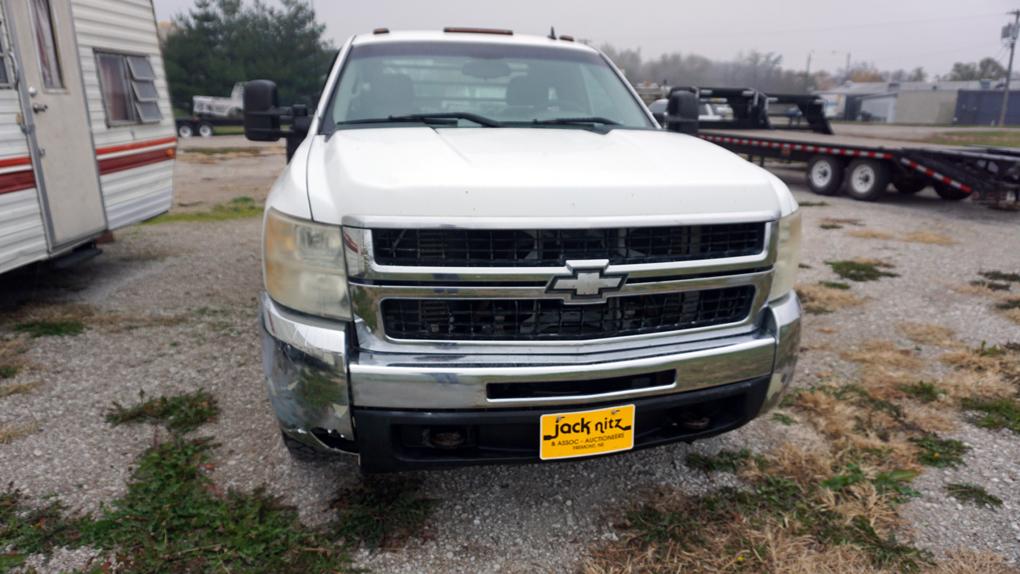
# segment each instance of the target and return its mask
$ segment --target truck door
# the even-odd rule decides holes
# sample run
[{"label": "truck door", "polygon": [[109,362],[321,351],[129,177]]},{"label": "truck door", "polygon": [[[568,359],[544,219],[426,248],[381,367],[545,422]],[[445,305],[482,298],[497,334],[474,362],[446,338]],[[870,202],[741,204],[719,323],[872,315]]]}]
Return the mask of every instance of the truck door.
[{"label": "truck door", "polygon": [[18,58],[19,87],[26,102],[23,121],[29,135],[38,186],[44,203],[51,252],[105,230],[107,224],[82,79],[70,4],[67,0],[3,0],[11,24],[9,28]]}]

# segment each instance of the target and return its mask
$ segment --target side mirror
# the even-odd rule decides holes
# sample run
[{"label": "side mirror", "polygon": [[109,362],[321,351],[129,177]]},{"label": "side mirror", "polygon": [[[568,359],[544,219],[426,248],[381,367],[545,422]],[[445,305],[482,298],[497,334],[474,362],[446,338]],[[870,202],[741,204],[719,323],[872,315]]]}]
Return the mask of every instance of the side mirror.
[{"label": "side mirror", "polygon": [[698,132],[698,123],[700,100],[696,94],[686,91],[676,91],[670,94],[667,108],[666,121],[666,130],[693,135]]},{"label": "side mirror", "polygon": [[244,130],[246,138],[253,141],[265,141],[270,142],[277,141],[285,134],[281,129],[281,118],[283,110],[279,108],[277,88],[274,82],[267,80],[252,80],[245,84],[243,101],[244,105]]}]

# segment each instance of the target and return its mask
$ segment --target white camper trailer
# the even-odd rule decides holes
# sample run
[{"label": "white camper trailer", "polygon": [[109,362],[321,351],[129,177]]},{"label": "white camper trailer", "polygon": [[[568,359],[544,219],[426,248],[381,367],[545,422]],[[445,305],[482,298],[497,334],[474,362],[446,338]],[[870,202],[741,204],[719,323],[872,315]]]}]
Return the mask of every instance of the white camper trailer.
[{"label": "white camper trailer", "polygon": [[172,198],[172,179],[176,145],[175,130],[151,0],[0,0],[0,229],[0,273],[37,261],[61,256],[90,243],[105,232],[145,220],[170,209]]}]

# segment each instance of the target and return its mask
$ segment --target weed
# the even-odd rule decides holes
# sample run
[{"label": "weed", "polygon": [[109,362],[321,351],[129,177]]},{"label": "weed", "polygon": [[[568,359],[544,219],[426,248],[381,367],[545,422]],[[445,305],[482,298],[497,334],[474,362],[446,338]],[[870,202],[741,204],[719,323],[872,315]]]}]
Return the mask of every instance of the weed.
[{"label": "weed", "polygon": [[0,380],[10,379],[16,376],[20,370],[19,366],[9,365],[0,365]]},{"label": "weed", "polygon": [[990,494],[981,486],[967,483],[951,483],[946,485],[945,490],[952,497],[962,502],[970,503],[980,507],[996,508],[1002,506],[1003,502],[1000,498]]},{"label": "weed", "polygon": [[798,203],[800,207],[822,207],[829,206],[828,202],[822,201],[800,201]]},{"label": "weed", "polygon": [[748,449],[742,449],[739,451],[732,451],[724,449],[713,455],[705,455],[698,453],[688,453],[686,460],[687,466],[695,470],[699,470],[703,472],[736,472],[746,464],[752,456]]},{"label": "weed", "polygon": [[820,281],[819,284],[824,287],[832,289],[842,290],[846,291],[852,288],[849,284],[843,282],[827,281]]},{"label": "weed", "polygon": [[811,269],[813,268],[809,265],[804,263],[799,263],[798,266],[799,269]]},{"label": "weed", "polygon": [[1005,272],[994,270],[981,272],[978,274],[987,280],[1011,283],[1020,283],[1020,273]]},{"label": "weed", "polygon": [[15,331],[28,334],[33,338],[37,338],[55,336],[73,336],[81,334],[85,328],[84,324],[78,320],[36,320],[17,323],[14,327]]},{"label": "weed", "polygon": [[236,154],[257,155],[261,155],[262,148],[254,147],[233,147],[228,146],[224,147],[202,147],[190,148],[184,151],[185,154],[196,154],[208,156],[217,155]]},{"label": "weed", "polygon": [[371,548],[392,547],[410,536],[419,532],[434,508],[435,501],[419,495],[420,481],[405,477],[374,477],[364,480],[358,485],[340,492],[332,507],[338,512],[337,533],[346,541],[361,544]]},{"label": "weed", "polygon": [[1010,283],[981,280],[971,280],[968,285],[976,287],[987,289],[991,291],[1009,291],[1011,287]]},{"label": "weed", "polygon": [[830,223],[822,223],[818,226],[824,230],[829,230],[842,229],[843,227],[842,225]]},{"label": "weed", "polygon": [[11,483],[0,495],[0,551],[0,571],[7,571],[21,565],[30,555],[48,553],[56,547],[74,544],[80,536],[77,522],[64,516],[60,503],[54,502],[39,506],[27,505],[21,492],[13,488]]},{"label": "weed", "polygon": [[98,518],[81,524],[81,542],[112,552],[126,571],[139,572],[201,571],[334,572],[347,562],[344,551],[323,532],[302,527],[295,509],[284,505],[260,489],[248,494],[232,491],[219,496],[205,471],[211,464],[210,451],[214,445],[207,439],[187,440],[175,435],[170,441],[150,449],[140,457],[124,497],[115,501]]},{"label": "weed", "polygon": [[971,449],[959,440],[951,439],[942,439],[934,435],[927,435],[910,439],[919,450],[917,458],[921,464],[942,468],[957,467],[963,463],[963,455]]},{"label": "weed", "polygon": [[863,223],[859,219],[853,218],[843,218],[827,217],[822,219],[822,225],[832,225],[841,226],[845,225],[858,226],[863,226]]},{"label": "weed", "polygon": [[935,384],[928,382],[920,381],[912,384],[902,385],[898,386],[899,390],[912,397],[924,403],[930,403],[938,400],[944,393]]},{"label": "weed", "polygon": [[190,393],[168,397],[162,396],[154,399],[144,400],[144,394],[140,394],[143,402],[129,407],[124,407],[118,403],[114,403],[113,408],[106,414],[106,421],[116,426],[127,423],[156,422],[164,424],[173,432],[186,433],[215,418],[220,411],[215,397],[202,389]]},{"label": "weed", "polygon": [[826,262],[836,274],[845,279],[858,282],[875,281],[885,277],[897,277],[898,274],[883,270],[893,268],[893,265],[879,261],[861,260],[841,260]]},{"label": "weed", "polygon": [[962,407],[967,410],[975,411],[982,413],[972,421],[978,426],[990,429],[1008,429],[1020,435],[1020,400],[1013,398],[967,398],[962,401]]},{"label": "weed", "polygon": [[1020,309],[1020,298],[1013,298],[1002,301],[996,304],[995,307],[1000,310],[1009,310]]},{"label": "weed", "polygon": [[877,491],[881,494],[892,494],[895,502],[904,502],[911,498],[920,496],[919,492],[909,486],[910,482],[917,477],[918,473],[910,470],[897,469],[878,473],[872,481],[875,486]]},{"label": "weed", "polygon": [[226,203],[214,206],[209,211],[199,212],[186,212],[168,213],[147,221],[146,224],[154,224],[176,222],[217,222],[237,219],[259,217],[263,214],[263,208],[250,197],[237,197]]},{"label": "weed", "polygon": [[781,413],[776,412],[772,415],[771,419],[785,426],[791,426],[796,424],[796,419],[788,415]]}]

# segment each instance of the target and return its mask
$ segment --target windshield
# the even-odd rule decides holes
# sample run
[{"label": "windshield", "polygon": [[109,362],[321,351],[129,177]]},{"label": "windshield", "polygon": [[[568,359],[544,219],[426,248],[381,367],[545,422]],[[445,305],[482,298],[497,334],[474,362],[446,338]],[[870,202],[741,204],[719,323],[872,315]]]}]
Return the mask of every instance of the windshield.
[{"label": "windshield", "polygon": [[[468,114],[510,125],[567,119],[566,124],[552,123],[561,127],[584,119],[633,128],[651,128],[651,123],[622,80],[598,53],[573,49],[524,46],[489,43],[435,42],[395,42],[353,46],[332,99],[330,114],[334,124],[356,123],[376,119],[424,114]],[[443,125],[478,126],[478,122],[462,118],[450,120]]]}]

